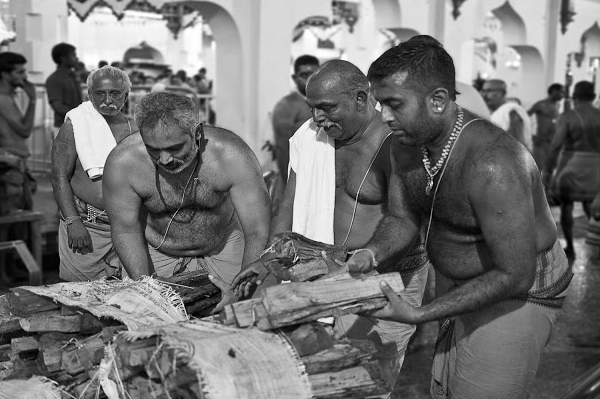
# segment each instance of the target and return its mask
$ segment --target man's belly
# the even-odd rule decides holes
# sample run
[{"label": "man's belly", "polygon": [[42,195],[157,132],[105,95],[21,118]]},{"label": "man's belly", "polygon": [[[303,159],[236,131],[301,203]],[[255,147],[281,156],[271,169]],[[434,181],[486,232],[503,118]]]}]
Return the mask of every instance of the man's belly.
[{"label": "man's belly", "polygon": [[172,256],[197,256],[208,255],[222,247],[223,241],[227,239],[231,224],[235,222],[232,210],[226,211],[191,211],[187,209],[181,209],[171,222],[172,215],[160,216],[149,214],[145,233],[148,243],[155,248],[159,247],[159,251]]}]

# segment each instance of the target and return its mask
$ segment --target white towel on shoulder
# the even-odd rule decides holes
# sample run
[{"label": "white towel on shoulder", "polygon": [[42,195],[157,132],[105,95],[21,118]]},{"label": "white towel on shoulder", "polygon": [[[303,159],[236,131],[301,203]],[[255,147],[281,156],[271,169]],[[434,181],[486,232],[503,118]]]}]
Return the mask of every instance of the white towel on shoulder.
[{"label": "white towel on shoulder", "polygon": [[290,140],[290,157],[289,168],[296,173],[296,186],[293,209],[293,218],[292,231],[303,235],[310,239],[329,244],[334,244],[334,223],[333,225],[335,202],[335,152],[334,141],[310,118],[296,132]]},{"label": "white towel on shoulder", "polygon": [[515,110],[523,122],[523,135],[524,143],[521,143],[530,151],[532,151],[532,133],[531,120],[525,110],[517,104],[512,102],[506,102],[492,113],[491,118],[492,123],[507,131],[510,125],[510,113]]},{"label": "white towel on shoulder", "polygon": [[104,118],[94,107],[90,101],[86,101],[66,114],[65,120],[71,120],[73,127],[75,143],[77,154],[83,168],[91,179],[102,176],[104,165],[109,154],[116,145],[116,141],[108,124]]}]

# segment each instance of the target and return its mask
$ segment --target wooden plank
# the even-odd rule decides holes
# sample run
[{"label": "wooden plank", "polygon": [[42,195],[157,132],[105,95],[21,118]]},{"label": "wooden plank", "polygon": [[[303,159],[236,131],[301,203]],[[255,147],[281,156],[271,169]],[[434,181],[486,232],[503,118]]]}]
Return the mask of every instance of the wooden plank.
[{"label": "wooden plank", "polygon": [[377,351],[373,345],[372,351],[366,352],[355,346],[348,344],[335,344],[332,348],[307,356],[303,356],[301,360],[305,367],[308,374],[314,374],[331,372],[353,367],[359,364],[362,359],[366,359],[373,355]]},{"label": "wooden plank", "polygon": [[[378,301],[366,302],[368,300],[385,298],[379,284],[384,280],[398,295],[403,289],[403,284],[399,272],[380,275],[376,275],[335,281],[316,281],[308,283],[295,283],[285,284],[269,287],[262,292],[262,301],[267,313],[271,326],[276,327],[292,324],[301,320],[314,319],[315,313],[320,317],[337,315],[331,309],[341,309],[342,313],[356,313],[363,310],[372,309],[376,306],[381,306],[384,302]],[[365,309],[360,302],[365,302],[368,304]]]},{"label": "wooden plank", "polygon": [[79,314],[68,316],[62,316],[60,310],[46,312],[33,314],[32,316],[19,319],[20,327],[27,332],[54,332],[74,333],[79,332],[94,333],[100,331],[104,325],[92,315],[88,313]]},{"label": "wooden plank", "polygon": [[37,352],[39,348],[39,344],[38,340],[33,337],[28,336],[24,337],[14,338],[11,341],[12,355],[15,356],[27,353],[33,352]]},{"label": "wooden plank", "polygon": [[9,302],[12,313],[18,316],[25,317],[31,316],[33,314],[57,309],[61,306],[52,300],[35,294],[29,291],[18,288],[14,288],[6,295]]},{"label": "wooden plank", "polygon": [[[248,327],[256,324],[260,320],[265,320],[264,325],[266,327],[270,327],[268,321],[267,316],[268,316],[261,299],[257,298],[236,302],[229,305],[225,306],[223,314],[224,314],[223,320],[224,324],[234,324],[239,327]],[[269,328],[262,328],[265,329],[271,329]]]},{"label": "wooden plank", "polygon": [[3,380],[8,378],[13,374],[13,370],[14,366],[12,361],[8,360],[9,361],[4,361],[0,362],[0,380]]},{"label": "wooden plank", "polygon": [[0,335],[8,334],[20,331],[22,331],[20,324],[20,318],[16,316],[0,316]]},{"label": "wooden plank", "polygon": [[63,350],[62,355],[61,368],[70,374],[74,375],[86,370],[90,370],[99,365],[104,356],[104,342],[100,333],[99,333],[68,346]]},{"label": "wooden plank", "polygon": [[315,399],[326,399],[343,398],[347,399],[368,397],[390,393],[391,388],[387,387],[382,377],[378,366],[375,362],[371,362],[358,366],[338,371],[308,375],[309,382]]},{"label": "wooden plank", "polygon": [[300,357],[311,355],[334,347],[334,340],[327,332],[321,323],[307,323],[280,330],[292,344],[297,353]]}]

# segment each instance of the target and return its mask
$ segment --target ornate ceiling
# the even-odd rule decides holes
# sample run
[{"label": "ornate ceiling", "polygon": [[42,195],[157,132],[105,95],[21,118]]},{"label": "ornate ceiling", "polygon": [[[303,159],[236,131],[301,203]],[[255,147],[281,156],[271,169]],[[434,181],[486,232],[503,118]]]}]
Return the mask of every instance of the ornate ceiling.
[{"label": "ornate ceiling", "polygon": [[117,18],[122,18],[126,10],[131,9],[146,9],[144,10],[159,12],[165,3],[172,2],[169,0],[67,0],[67,1],[69,7],[83,22],[95,6],[106,6],[110,8]]}]

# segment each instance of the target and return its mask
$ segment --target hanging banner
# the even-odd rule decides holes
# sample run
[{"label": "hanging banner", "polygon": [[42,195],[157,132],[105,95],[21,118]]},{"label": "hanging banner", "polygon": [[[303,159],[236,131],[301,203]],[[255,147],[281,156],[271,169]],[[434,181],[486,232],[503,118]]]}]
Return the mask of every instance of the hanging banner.
[{"label": "hanging banner", "polygon": [[[130,4],[138,2],[135,0],[67,0],[68,6],[79,18],[82,21],[86,21],[85,20],[93,9],[97,6],[108,6],[119,20],[124,16],[125,11]],[[144,2],[152,7],[155,11],[159,11],[165,3],[173,2],[168,0],[145,0]]]}]

